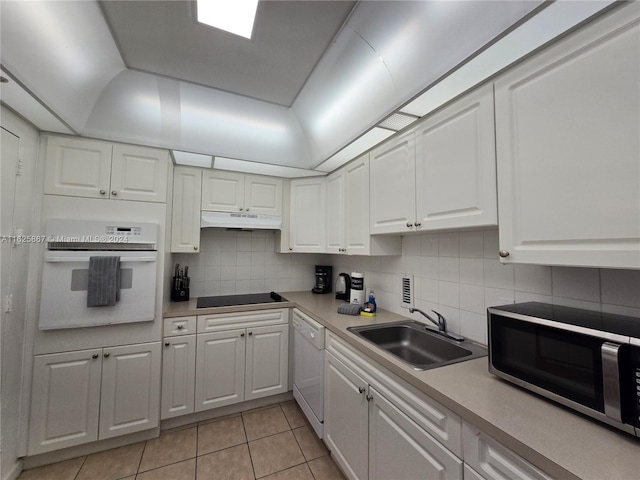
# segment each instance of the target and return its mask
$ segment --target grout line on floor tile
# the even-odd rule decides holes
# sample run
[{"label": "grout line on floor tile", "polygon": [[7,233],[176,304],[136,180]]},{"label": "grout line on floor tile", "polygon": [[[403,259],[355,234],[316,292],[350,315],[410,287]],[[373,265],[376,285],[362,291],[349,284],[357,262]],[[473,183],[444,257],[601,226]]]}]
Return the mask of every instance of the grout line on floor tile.
[{"label": "grout line on floor tile", "polygon": [[82,468],[86,462],[88,458],[88,455],[85,455],[85,457],[76,474],[74,478],[74,480],[77,480],[82,469]]},{"label": "grout line on floor tile", "polygon": [[[149,441],[145,441],[145,442],[141,456],[139,461],[138,466],[136,469],[135,475],[137,476],[137,472],[138,474],[139,472],[146,449],[148,442]],[[159,438],[160,434],[159,436],[156,438]]]},{"label": "grout line on floor tile", "polygon": [[254,480],[256,477],[256,473],[254,464],[253,459],[251,454],[251,450],[249,447],[249,443],[247,434],[243,415],[240,416],[244,432],[246,442],[245,443],[246,446],[249,453],[253,474]]}]

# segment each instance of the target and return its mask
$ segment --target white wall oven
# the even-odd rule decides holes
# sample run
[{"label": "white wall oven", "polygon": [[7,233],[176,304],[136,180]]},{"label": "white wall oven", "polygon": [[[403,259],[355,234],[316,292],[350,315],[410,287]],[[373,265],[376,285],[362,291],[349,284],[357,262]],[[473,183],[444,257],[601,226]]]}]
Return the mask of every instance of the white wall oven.
[{"label": "white wall oven", "polygon": [[47,223],[46,236],[47,247],[44,257],[39,323],[39,328],[43,330],[97,326],[149,321],[155,320],[157,272],[157,254],[158,224],[133,222],[51,219]]}]

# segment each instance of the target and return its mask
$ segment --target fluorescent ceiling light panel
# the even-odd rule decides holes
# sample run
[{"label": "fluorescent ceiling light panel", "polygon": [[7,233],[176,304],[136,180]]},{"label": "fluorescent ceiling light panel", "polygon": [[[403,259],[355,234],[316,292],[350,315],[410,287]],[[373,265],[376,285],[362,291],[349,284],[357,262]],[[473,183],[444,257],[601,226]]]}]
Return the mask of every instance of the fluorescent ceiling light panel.
[{"label": "fluorescent ceiling light panel", "polygon": [[199,154],[187,152],[172,150],[172,154],[175,162],[178,165],[201,167],[208,168],[212,168],[212,163],[213,157],[210,155]]},{"label": "fluorescent ceiling light panel", "polygon": [[257,8],[258,0],[197,0],[197,21],[249,39],[251,38]]},{"label": "fluorescent ceiling light panel", "polygon": [[239,172],[273,176],[287,178],[297,178],[324,175],[324,173],[312,170],[263,163],[220,157],[215,157],[214,164],[215,169],[234,171]]},{"label": "fluorescent ceiling light panel", "polygon": [[330,172],[340,167],[389,137],[396,132],[382,128],[374,127],[315,168],[317,170],[323,172]]},{"label": "fluorescent ceiling light panel", "polygon": [[554,2],[447,77],[399,110],[403,113],[424,116],[474,86],[479,82],[491,76],[590,17],[614,2],[610,0],[581,2],[565,1]]}]

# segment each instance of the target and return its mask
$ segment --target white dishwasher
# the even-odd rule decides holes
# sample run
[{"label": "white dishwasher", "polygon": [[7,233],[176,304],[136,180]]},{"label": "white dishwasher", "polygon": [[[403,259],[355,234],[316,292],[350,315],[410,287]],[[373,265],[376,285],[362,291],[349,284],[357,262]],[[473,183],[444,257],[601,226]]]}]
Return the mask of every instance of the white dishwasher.
[{"label": "white dishwasher", "polygon": [[297,309],[294,309],[292,322],[294,330],[293,395],[297,402],[309,421],[319,438],[323,438],[324,402],[324,361],[325,327]]}]

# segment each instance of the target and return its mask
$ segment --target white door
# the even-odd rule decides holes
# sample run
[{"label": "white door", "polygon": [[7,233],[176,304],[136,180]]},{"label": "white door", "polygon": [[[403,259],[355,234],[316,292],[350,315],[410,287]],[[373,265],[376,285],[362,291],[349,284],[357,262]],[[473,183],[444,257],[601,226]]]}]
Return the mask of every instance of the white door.
[{"label": "white door", "polygon": [[235,213],[244,211],[244,190],[245,186],[244,175],[239,173],[223,171],[204,171],[202,182],[202,210],[212,211],[229,212]]},{"label": "white door", "polygon": [[193,253],[199,251],[200,238],[202,170],[190,167],[174,167],[171,236],[171,253]]},{"label": "white door", "polygon": [[169,153],[164,150],[128,145],[114,144],[112,157],[110,198],[124,200],[135,200],[162,203],[166,202],[169,162]]},{"label": "white door", "polygon": [[414,132],[410,131],[385,143],[370,153],[370,230],[371,234],[392,233],[400,233],[415,231],[416,212],[415,199],[416,193],[415,164],[415,141]]},{"label": "white door", "polygon": [[493,84],[488,84],[427,119],[416,128],[416,203],[418,223],[418,230],[429,230],[497,225],[497,210]]},{"label": "white door", "polygon": [[372,387],[369,387],[370,400],[369,421],[369,480],[398,480],[463,479],[463,462],[403,413]]},{"label": "white door", "polygon": [[47,140],[45,164],[45,177],[44,194],[52,194],[98,198],[108,198],[110,186],[112,147],[111,143],[76,138],[48,136]]},{"label": "white door", "polygon": [[345,234],[345,244],[346,252],[350,254],[365,255],[370,255],[369,214],[369,154],[367,154],[350,163],[344,168],[346,197],[345,206],[344,222]]},{"label": "white door", "polygon": [[195,397],[195,408],[196,412],[244,401],[245,355],[245,328],[227,331],[202,334],[197,335]]},{"label": "white door", "polygon": [[282,206],[283,184],[282,179],[272,177],[255,175],[245,175],[245,186],[244,190],[245,194],[244,203],[245,211],[250,213],[270,215],[282,215]]},{"label": "white door", "polygon": [[345,169],[340,169],[327,177],[326,182],[326,232],[327,240],[326,249],[327,253],[342,253],[345,246],[345,217],[347,213],[345,206]]},{"label": "white door", "polygon": [[247,328],[245,384],[245,400],[251,400],[288,391],[288,358],[289,346],[288,342],[289,324]]},{"label": "white door", "polygon": [[163,350],[162,369],[161,414],[161,420],[187,414],[194,412],[195,376],[196,354],[196,335],[187,335],[168,338],[165,338]]},{"label": "white door", "polygon": [[290,247],[295,252],[321,253],[325,251],[326,238],[325,223],[325,209],[326,187],[324,178],[310,178],[312,179],[291,180],[291,206],[290,229]]},{"label": "white door", "polygon": [[102,353],[101,349],[79,351],[35,356],[34,361],[31,412],[30,421],[28,454],[33,455],[98,440],[98,428],[99,424]]},{"label": "white door", "polygon": [[368,426],[367,383],[358,376],[328,352],[325,352],[325,413],[324,440],[331,451],[332,456],[347,474],[350,479],[368,479]]},{"label": "white door", "polygon": [[640,39],[639,5],[633,1],[628,7],[622,8],[514,68],[496,81],[496,124],[500,226],[500,250],[505,262],[640,269],[640,65]]},{"label": "white door", "polygon": [[103,348],[103,360],[102,385],[100,411],[100,428],[99,439],[105,439],[157,427],[159,423],[160,398],[161,354],[160,342]]}]

